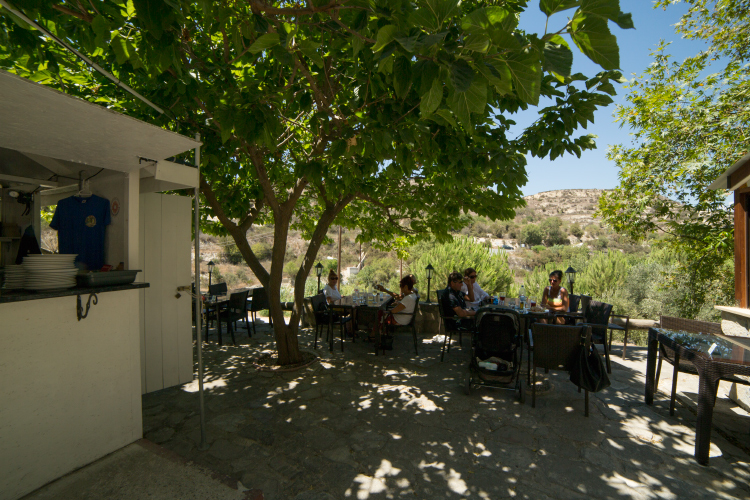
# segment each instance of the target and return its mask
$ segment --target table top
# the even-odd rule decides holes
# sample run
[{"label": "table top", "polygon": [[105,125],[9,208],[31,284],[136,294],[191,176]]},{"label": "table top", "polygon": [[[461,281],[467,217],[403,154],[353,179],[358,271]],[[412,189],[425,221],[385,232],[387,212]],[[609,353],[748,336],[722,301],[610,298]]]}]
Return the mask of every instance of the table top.
[{"label": "table top", "polygon": [[512,311],[522,316],[546,316],[550,317],[559,316],[564,316],[584,318],[583,313],[579,312],[549,311],[543,311],[519,310],[508,308],[510,307],[496,305],[492,304],[483,306],[478,309],[477,313],[484,312],[505,312]]},{"label": "table top", "polygon": [[750,366],[750,338],[735,336],[694,333],[657,328],[650,329],[657,334],[659,340],[668,344],[672,343],[689,350],[708,360],[724,362],[746,366]]}]

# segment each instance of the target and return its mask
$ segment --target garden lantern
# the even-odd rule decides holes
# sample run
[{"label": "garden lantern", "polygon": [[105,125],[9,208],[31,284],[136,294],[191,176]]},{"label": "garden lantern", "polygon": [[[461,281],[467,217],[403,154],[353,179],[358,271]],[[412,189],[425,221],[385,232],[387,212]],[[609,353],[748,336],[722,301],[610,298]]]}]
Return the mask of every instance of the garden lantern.
[{"label": "garden lantern", "polygon": [[576,274],[576,270],[571,267],[569,267],[565,272],[567,276],[570,287],[570,294],[573,294],[573,290]]},{"label": "garden lantern", "polygon": [[317,286],[318,293],[320,293],[320,283],[322,274],[323,266],[319,261],[314,267],[315,267],[316,274],[318,283]]},{"label": "garden lantern", "polygon": [[209,263],[207,264],[209,276],[209,295],[212,282],[212,273],[215,266],[215,264],[213,261],[209,261]]}]

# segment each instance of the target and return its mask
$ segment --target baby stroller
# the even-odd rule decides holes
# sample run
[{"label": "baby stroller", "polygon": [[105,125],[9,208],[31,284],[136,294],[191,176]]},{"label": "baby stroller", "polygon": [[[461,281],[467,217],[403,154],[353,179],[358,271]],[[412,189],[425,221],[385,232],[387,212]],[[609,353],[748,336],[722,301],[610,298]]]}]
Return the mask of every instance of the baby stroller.
[{"label": "baby stroller", "polygon": [[471,337],[471,358],[469,366],[469,374],[464,387],[466,394],[470,394],[472,387],[483,386],[518,391],[518,396],[521,403],[525,402],[525,394],[520,369],[521,365],[523,340],[519,326],[520,319],[516,311],[483,308],[478,311],[477,318],[477,327]]}]

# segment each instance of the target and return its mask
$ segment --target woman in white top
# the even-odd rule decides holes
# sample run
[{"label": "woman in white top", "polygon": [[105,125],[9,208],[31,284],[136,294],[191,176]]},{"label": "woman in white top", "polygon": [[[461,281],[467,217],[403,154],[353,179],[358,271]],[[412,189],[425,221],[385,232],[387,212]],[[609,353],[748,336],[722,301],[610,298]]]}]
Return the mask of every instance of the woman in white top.
[{"label": "woman in white top", "polygon": [[417,295],[413,290],[414,282],[412,276],[405,276],[400,282],[401,299],[388,311],[378,310],[378,320],[375,325],[370,340],[378,340],[382,329],[384,325],[407,325],[411,320],[416,307]]},{"label": "woman in white top", "polygon": [[335,272],[331,270],[328,276],[328,284],[323,288],[323,292],[329,304],[341,299],[342,297],[338,289],[338,282],[339,278]]}]

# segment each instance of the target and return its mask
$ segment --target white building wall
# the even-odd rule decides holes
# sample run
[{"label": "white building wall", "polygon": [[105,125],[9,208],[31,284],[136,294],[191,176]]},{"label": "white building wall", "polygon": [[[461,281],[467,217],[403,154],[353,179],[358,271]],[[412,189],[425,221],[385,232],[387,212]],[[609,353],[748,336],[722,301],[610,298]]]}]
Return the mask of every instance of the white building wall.
[{"label": "white building wall", "polygon": [[87,318],[76,321],[76,296],[71,296],[0,304],[0,338],[3,347],[0,353],[0,500],[14,500],[69,472],[85,465],[142,437],[142,429],[138,305],[139,289],[98,294],[98,305],[92,305]]}]

